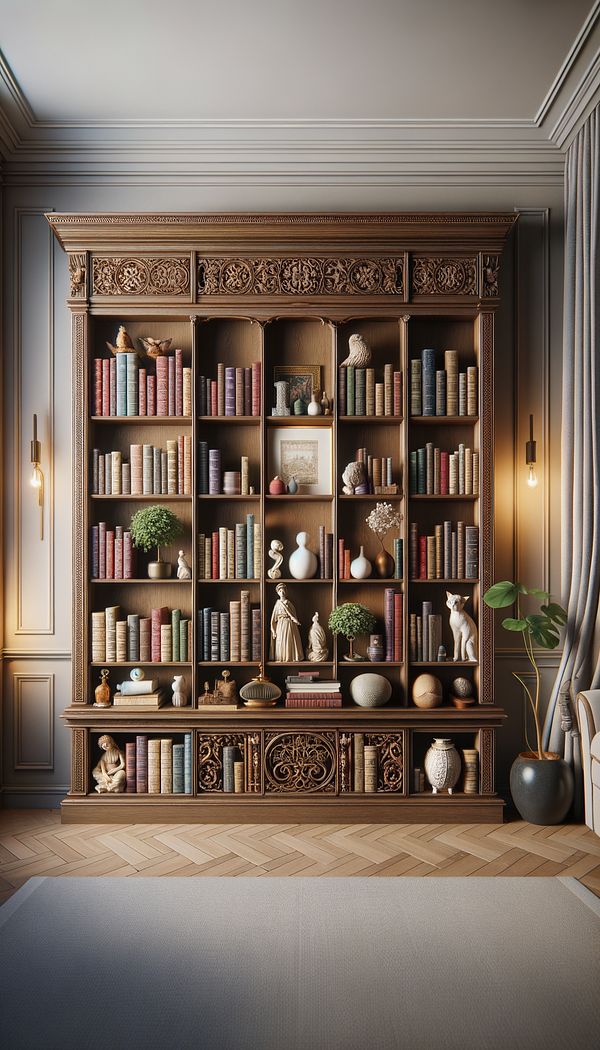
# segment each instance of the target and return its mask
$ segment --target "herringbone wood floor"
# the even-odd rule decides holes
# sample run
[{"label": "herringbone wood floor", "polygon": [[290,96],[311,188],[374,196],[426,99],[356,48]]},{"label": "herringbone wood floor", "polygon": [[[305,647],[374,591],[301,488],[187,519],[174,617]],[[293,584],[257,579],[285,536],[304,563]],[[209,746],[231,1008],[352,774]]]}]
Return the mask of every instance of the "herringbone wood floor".
[{"label": "herringbone wood floor", "polygon": [[389,824],[385,825],[149,825],[61,825],[57,810],[6,810],[0,812],[0,901],[5,900],[31,876],[290,876],[543,876],[572,875],[600,896],[600,839],[583,825],[539,827],[518,820],[500,825]]}]

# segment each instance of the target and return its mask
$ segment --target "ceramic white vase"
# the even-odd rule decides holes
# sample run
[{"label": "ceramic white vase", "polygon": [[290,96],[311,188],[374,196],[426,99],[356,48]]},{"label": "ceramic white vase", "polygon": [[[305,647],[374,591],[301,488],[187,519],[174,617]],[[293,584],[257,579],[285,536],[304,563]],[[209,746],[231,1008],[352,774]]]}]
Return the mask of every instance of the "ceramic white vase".
[{"label": "ceramic white vase", "polygon": [[297,549],[290,555],[289,562],[289,571],[291,576],[296,579],[301,580],[309,579],[315,576],[318,566],[318,561],[316,555],[306,547],[310,536],[307,532],[300,532],[296,537],[296,541],[298,545]]},{"label": "ceramic white vase", "polygon": [[321,405],[317,399],[316,394],[312,393],[311,400],[307,408],[307,412],[309,416],[317,416],[322,414],[322,410]]},{"label": "ceramic white vase", "polygon": [[276,398],[276,404],[272,412],[274,416],[290,416],[289,398],[290,394],[289,382],[281,380],[274,383]]},{"label": "ceramic white vase", "polygon": [[364,579],[370,577],[372,570],[372,566],[370,562],[364,555],[364,547],[360,545],[360,554],[350,563],[350,574],[355,579]]},{"label": "ceramic white vase", "polygon": [[445,738],[435,738],[431,746],[426,753],[424,764],[426,776],[430,783],[434,794],[447,789],[449,794],[452,794],[453,789],[459,778],[461,770],[461,760],[451,739]]}]

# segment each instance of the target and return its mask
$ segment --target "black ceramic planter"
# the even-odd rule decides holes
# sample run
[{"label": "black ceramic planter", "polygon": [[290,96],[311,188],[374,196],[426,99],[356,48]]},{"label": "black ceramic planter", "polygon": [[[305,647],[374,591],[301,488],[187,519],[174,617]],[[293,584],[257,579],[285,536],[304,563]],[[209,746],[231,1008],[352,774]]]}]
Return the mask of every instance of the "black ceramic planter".
[{"label": "black ceramic planter", "polygon": [[572,804],[574,789],[573,773],[569,764],[556,755],[541,760],[528,751],[519,755],[512,765],[510,775],[510,787],[513,800],[522,818],[531,823],[541,825],[550,825],[559,823],[564,819]]}]

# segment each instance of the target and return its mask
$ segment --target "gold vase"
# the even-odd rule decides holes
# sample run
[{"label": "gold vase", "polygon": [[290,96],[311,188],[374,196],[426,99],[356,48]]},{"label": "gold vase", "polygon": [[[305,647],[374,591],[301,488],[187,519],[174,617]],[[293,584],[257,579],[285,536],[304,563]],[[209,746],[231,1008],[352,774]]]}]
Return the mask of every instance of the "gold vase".
[{"label": "gold vase", "polygon": [[395,565],[393,557],[384,549],[382,544],[382,549],[375,556],[374,561],[376,574],[381,578],[389,578],[393,576]]}]

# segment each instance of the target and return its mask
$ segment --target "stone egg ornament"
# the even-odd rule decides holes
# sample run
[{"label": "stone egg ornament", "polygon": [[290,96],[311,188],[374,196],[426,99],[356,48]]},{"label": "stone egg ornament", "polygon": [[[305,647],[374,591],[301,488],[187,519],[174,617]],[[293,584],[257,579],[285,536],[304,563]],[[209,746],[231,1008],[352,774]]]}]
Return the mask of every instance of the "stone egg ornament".
[{"label": "stone egg ornament", "polygon": [[441,706],[443,701],[443,690],[441,681],[435,676],[431,674],[425,673],[418,676],[413,683],[412,692],[412,697],[414,705],[421,709],[431,709]]},{"label": "stone egg ornament", "polygon": [[353,700],[358,706],[369,708],[384,706],[389,700],[392,694],[392,686],[388,679],[382,675],[373,673],[363,673],[353,678],[350,684],[350,693]]},{"label": "stone egg ornament", "polygon": [[473,686],[469,679],[462,677],[456,677],[451,684],[451,693],[455,696],[461,698],[471,697],[473,693]]}]

